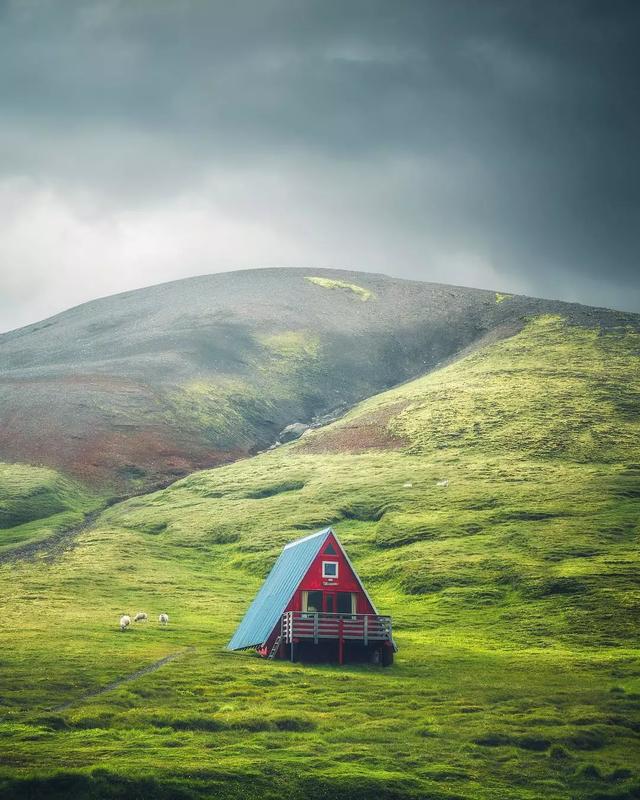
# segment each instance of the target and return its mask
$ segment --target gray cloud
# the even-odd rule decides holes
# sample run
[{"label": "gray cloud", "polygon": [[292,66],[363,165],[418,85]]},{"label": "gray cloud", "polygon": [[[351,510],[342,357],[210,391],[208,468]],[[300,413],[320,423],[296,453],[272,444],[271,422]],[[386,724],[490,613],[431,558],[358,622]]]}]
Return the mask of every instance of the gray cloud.
[{"label": "gray cloud", "polygon": [[637,259],[640,183],[637,37],[640,9],[635,2],[488,0],[397,0],[204,2],[189,1],[0,2],[0,330],[22,324],[94,296],[196,273],[268,265],[344,267],[535,294],[640,310]]}]

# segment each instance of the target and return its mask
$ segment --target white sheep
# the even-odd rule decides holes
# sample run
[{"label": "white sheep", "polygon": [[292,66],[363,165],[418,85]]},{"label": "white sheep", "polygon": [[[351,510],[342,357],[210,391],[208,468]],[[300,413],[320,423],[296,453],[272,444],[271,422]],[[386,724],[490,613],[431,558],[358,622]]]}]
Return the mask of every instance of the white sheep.
[{"label": "white sheep", "polygon": [[148,615],[144,612],[138,612],[134,618],[133,622],[140,622],[145,621],[145,623],[148,619]]},{"label": "white sheep", "polygon": [[167,625],[169,622],[169,615],[163,612],[159,615],[158,620],[160,624]]},{"label": "white sheep", "polygon": [[131,617],[125,614],[121,616],[120,621],[120,629],[123,633],[124,632],[131,622]]}]

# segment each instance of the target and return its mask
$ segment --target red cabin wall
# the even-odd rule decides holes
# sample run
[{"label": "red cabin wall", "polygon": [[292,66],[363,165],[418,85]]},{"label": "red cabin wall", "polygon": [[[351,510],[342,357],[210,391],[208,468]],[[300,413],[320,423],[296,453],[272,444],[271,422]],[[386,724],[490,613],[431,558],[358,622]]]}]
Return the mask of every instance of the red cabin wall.
[{"label": "red cabin wall", "polygon": [[[372,614],[376,613],[361,587],[332,532],[325,542],[321,550],[315,558],[287,606],[286,611],[302,611],[302,591],[309,590],[320,590],[324,592],[340,591],[357,593],[357,600],[356,613],[363,614]],[[333,561],[338,563],[338,579],[322,578],[322,561]],[[324,554],[330,543],[335,551],[335,555]]]}]

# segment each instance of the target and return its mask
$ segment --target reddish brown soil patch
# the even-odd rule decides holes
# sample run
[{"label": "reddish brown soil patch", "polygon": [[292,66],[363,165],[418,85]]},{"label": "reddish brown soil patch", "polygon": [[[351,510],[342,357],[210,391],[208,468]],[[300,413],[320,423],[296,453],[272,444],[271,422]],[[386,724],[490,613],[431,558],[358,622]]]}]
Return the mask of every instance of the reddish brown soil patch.
[{"label": "reddish brown soil patch", "polygon": [[188,439],[177,440],[175,431],[154,426],[140,431],[126,432],[108,431],[97,434],[95,438],[87,440],[76,451],[72,462],[66,469],[83,480],[98,483],[116,477],[116,482],[125,484],[129,478],[141,478],[146,484],[155,484],[171,478],[176,479],[196,470],[223,464],[244,456],[246,452],[232,451],[222,451],[204,446],[199,442]]},{"label": "reddish brown soil patch", "polygon": [[196,432],[170,417],[163,394],[151,386],[126,379],[89,375],[33,380],[15,382],[16,390],[12,393],[5,390],[4,404],[0,421],[0,460],[17,461],[53,467],[96,489],[128,493],[131,486],[145,485],[150,489],[202,468],[217,466],[247,455],[249,450],[238,447],[223,450],[215,448]]},{"label": "reddish brown soil patch", "polygon": [[301,440],[297,448],[298,452],[320,454],[327,453],[360,453],[372,450],[397,450],[407,446],[408,442],[404,438],[392,434],[387,427],[390,420],[401,412],[408,405],[407,401],[401,401],[362,416],[352,422],[323,430],[318,431]]}]

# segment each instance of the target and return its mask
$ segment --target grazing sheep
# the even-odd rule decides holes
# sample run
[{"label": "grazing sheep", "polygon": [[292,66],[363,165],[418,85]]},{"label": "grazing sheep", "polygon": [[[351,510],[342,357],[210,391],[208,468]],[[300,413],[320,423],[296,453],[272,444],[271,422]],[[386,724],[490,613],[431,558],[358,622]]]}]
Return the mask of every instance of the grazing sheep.
[{"label": "grazing sheep", "polygon": [[122,615],[120,619],[120,629],[123,633],[124,632],[131,622],[131,620],[130,616],[126,615]]},{"label": "grazing sheep", "polygon": [[169,623],[169,618],[168,614],[164,613],[161,613],[158,618],[159,623],[166,625]]},{"label": "grazing sheep", "polygon": [[138,612],[134,618],[134,622],[148,621],[148,615],[144,612]]}]

